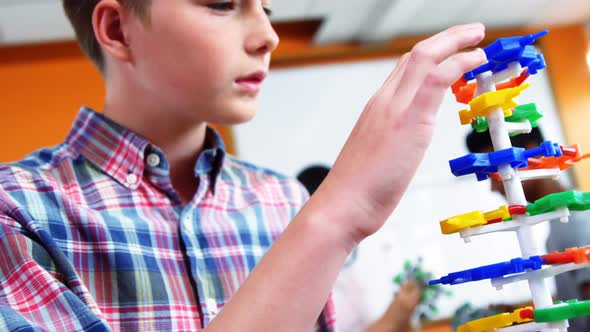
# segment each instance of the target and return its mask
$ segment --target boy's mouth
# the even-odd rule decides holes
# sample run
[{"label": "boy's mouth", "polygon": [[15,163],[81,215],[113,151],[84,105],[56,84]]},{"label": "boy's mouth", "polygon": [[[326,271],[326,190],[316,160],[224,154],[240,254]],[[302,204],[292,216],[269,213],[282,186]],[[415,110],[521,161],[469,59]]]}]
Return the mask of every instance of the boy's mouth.
[{"label": "boy's mouth", "polygon": [[236,84],[243,90],[250,92],[255,93],[259,91],[264,80],[267,74],[263,71],[258,71],[239,78],[235,80]]}]

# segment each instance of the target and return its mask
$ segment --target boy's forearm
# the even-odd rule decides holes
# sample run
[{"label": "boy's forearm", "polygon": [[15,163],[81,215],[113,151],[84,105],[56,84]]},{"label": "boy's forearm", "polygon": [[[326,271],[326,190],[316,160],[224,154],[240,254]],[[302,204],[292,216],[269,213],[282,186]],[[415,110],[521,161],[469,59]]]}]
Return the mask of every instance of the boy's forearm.
[{"label": "boy's forearm", "polygon": [[310,201],[291,223],[275,244],[271,248],[232,299],[207,329],[207,331],[310,331],[321,310],[326,303],[334,281],[346,258],[354,246],[350,236],[342,228],[338,228],[333,220],[344,221],[346,211],[344,207],[322,207],[316,202]]}]

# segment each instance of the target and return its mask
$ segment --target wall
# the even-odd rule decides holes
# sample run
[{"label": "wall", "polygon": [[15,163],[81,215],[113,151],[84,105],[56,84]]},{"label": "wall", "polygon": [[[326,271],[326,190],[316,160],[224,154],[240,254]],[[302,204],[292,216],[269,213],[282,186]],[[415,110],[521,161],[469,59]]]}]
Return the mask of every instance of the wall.
[{"label": "wall", "polygon": [[[567,128],[566,135],[568,142],[581,144],[586,153],[590,148],[590,132],[588,128],[588,115],[590,111],[590,64],[585,61],[586,54],[590,49],[590,34],[582,25],[563,26],[558,29],[553,29],[545,40],[541,39],[541,43],[548,66],[548,70],[554,90],[556,101],[564,127]],[[581,190],[590,191],[590,162],[582,162],[574,168],[574,172],[578,186]]]},{"label": "wall", "polygon": [[[73,120],[82,104],[100,111],[103,104],[104,90],[102,77],[92,64],[83,54],[74,42],[0,48],[0,119],[2,126],[0,133],[0,162],[20,159],[29,152],[42,147],[56,144],[63,141],[69,130]],[[215,127],[221,132],[229,152],[235,152],[230,129],[225,127]]]},{"label": "wall", "polygon": [[0,49],[0,90],[2,131],[0,131],[0,161],[17,160],[28,152],[43,146],[56,144],[64,139],[80,106],[87,105],[100,109],[102,105],[103,95],[102,81],[99,74],[74,44],[57,44],[49,46],[34,46],[5,49]]}]

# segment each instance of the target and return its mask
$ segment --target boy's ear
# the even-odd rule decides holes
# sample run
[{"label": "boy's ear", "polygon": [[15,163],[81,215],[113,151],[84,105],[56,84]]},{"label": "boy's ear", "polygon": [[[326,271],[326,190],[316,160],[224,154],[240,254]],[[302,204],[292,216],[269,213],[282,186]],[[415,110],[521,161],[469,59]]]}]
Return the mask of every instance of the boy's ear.
[{"label": "boy's ear", "polygon": [[92,20],[95,36],[102,50],[104,55],[108,54],[113,57],[122,61],[129,61],[131,57],[127,30],[127,26],[130,15],[129,11],[116,0],[103,0],[98,2],[95,8],[92,16]]}]

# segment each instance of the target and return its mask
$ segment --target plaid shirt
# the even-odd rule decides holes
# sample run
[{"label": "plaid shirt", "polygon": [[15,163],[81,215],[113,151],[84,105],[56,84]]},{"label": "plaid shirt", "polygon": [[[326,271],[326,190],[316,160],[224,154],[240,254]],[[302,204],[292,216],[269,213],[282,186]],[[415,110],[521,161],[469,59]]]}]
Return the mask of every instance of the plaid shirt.
[{"label": "plaid shirt", "polygon": [[[53,148],[37,151],[19,162],[0,166],[0,330],[91,331],[199,331],[210,322],[238,288],[306,200],[307,193],[296,181],[235,159],[225,154],[223,143],[214,130],[208,130],[206,147],[195,164],[195,175],[199,180],[199,187],[192,201],[184,206],[170,181],[168,164],[161,150],[141,137],[87,108],[82,108],[65,142]],[[322,331],[333,331],[333,302],[328,302],[315,328]]]}]

